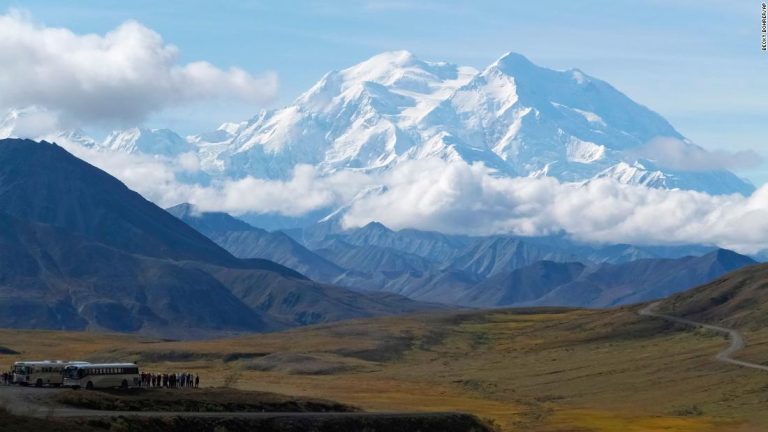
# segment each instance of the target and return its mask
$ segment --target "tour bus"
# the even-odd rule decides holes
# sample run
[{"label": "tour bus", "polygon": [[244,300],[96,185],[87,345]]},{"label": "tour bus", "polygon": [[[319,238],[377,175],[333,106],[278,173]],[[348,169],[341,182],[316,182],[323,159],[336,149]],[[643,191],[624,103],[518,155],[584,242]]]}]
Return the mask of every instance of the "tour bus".
[{"label": "tour bus", "polygon": [[127,389],[127,388],[140,386],[140,378],[138,365],[131,363],[105,363],[103,364],[74,364],[67,366],[64,370],[63,386],[76,389],[83,388],[89,389],[102,388],[111,388],[115,387]]},{"label": "tour bus", "polygon": [[88,362],[70,362],[58,360],[56,361],[44,360],[46,361],[23,361],[15,362],[13,368],[13,383],[21,385],[33,385],[37,387],[41,387],[44,385],[60,387],[63,383],[63,376],[64,368],[69,365],[84,364]]}]

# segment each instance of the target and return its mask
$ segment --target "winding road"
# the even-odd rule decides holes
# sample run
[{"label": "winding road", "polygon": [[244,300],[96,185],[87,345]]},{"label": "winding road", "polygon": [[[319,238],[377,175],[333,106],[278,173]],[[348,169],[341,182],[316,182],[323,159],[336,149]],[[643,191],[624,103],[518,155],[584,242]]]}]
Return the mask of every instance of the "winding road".
[{"label": "winding road", "polygon": [[694,327],[703,328],[721,333],[727,334],[730,340],[730,345],[714,357],[719,361],[744,367],[768,371],[768,366],[764,365],[737,360],[732,357],[735,353],[743,349],[745,346],[743,335],[737,330],[698,322],[674,316],[656,313],[655,310],[661,302],[655,302],[648,305],[639,311],[639,315],[658,318]]}]

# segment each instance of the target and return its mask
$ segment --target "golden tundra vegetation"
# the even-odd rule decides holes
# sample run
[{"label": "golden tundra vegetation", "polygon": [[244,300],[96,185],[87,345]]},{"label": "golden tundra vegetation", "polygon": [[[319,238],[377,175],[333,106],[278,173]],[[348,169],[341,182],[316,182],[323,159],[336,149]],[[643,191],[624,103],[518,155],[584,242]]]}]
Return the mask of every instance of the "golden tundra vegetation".
[{"label": "golden tundra vegetation", "polygon": [[[135,360],[146,371],[191,371],[201,375],[202,384],[330,399],[372,411],[460,411],[472,413],[506,431],[768,431],[768,374],[717,362],[713,356],[728,344],[722,335],[675,325],[658,319],[638,316],[636,306],[611,310],[523,309],[459,312],[341,322],[281,332],[202,341],[165,341],[126,335],[65,332],[0,330],[0,345],[20,353],[0,355],[0,367],[20,358],[60,358],[94,360]],[[753,361],[768,353],[768,334],[755,330],[747,333],[748,355]]]}]

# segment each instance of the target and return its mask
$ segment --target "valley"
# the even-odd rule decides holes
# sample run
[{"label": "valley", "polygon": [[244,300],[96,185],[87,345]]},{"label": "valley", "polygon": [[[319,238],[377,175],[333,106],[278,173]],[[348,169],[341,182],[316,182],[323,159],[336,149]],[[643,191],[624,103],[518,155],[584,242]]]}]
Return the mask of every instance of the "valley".
[{"label": "valley", "polygon": [[[63,356],[94,360],[131,359],[146,369],[178,369],[201,374],[205,386],[223,386],[335,400],[375,412],[414,410],[429,412],[460,411],[490,420],[503,430],[559,431],[566,430],[604,431],[635,430],[708,431],[760,431],[768,425],[764,411],[768,374],[715,361],[715,355],[729,343],[722,335],[638,315],[639,306],[612,310],[546,309],[512,309],[470,312],[447,312],[320,325],[278,333],[202,341],[172,342],[126,335],[37,331],[0,331],[0,344],[22,354],[0,356],[0,363],[7,364],[20,357],[58,358]],[[748,333],[744,358],[758,354],[750,349],[763,350],[768,336],[763,330]]]}]

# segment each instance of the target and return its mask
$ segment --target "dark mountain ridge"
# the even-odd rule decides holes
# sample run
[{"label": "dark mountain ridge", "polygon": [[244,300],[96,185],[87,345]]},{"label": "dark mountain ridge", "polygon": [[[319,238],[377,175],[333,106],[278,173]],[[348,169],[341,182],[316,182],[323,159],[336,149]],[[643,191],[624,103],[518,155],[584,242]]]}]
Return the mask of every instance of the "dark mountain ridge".
[{"label": "dark mountain ridge", "polygon": [[110,175],[76,158],[55,144],[17,139],[6,139],[0,141],[0,210],[24,220],[47,224],[86,236],[106,245],[143,255],[176,259],[189,259],[235,265],[239,263],[232,255],[210,241],[198,232],[160,209]]},{"label": "dark mountain ridge", "polygon": [[300,273],[269,260],[237,258],[191,227],[143,198],[104,172],[78,159],[54,144],[25,140],[7,139],[0,142],[0,326],[21,328],[82,329],[125,331],[184,338],[219,332],[269,331],[298,325],[427,309],[432,307],[392,295],[356,293],[340,287],[313,282]]}]

